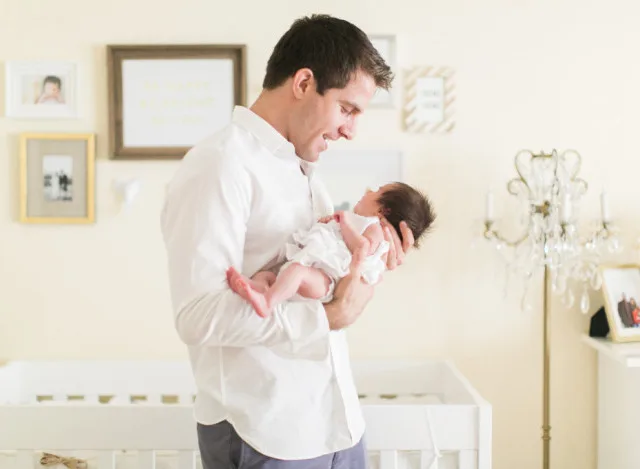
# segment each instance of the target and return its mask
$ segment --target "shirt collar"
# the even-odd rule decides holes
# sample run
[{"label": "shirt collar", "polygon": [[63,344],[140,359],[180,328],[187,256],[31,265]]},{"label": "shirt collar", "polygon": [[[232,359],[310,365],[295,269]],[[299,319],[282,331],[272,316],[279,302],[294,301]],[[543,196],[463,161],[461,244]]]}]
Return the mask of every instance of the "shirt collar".
[{"label": "shirt collar", "polygon": [[289,158],[297,160],[306,175],[311,176],[317,166],[313,163],[310,163],[298,157],[292,144],[270,124],[247,107],[236,105],[233,110],[232,121],[256,136],[261,143],[265,148],[276,156],[283,158]]}]

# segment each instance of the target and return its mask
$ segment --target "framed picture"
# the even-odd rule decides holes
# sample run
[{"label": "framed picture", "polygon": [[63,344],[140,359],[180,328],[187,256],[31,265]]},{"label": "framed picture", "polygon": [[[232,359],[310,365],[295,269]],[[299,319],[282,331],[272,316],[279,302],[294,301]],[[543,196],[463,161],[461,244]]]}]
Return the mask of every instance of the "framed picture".
[{"label": "framed picture", "polygon": [[20,135],[20,222],[27,223],[72,224],[93,223],[95,219],[94,195],[95,187],[95,136],[91,134],[24,133]]},{"label": "framed picture", "polygon": [[[377,35],[373,34],[368,36],[373,45],[378,51],[394,73],[397,67],[396,46],[396,37],[393,35]],[[396,93],[393,87],[389,90],[377,89],[369,105],[372,108],[395,108],[395,99]]]},{"label": "framed picture", "polygon": [[610,337],[613,342],[623,342],[640,341],[640,265],[615,265],[600,267],[602,278],[602,291],[604,298],[605,310],[610,330]]},{"label": "framed picture", "polygon": [[246,105],[246,54],[244,45],[111,45],[107,47],[108,65],[110,141],[110,151],[114,159],[180,159],[196,143],[230,122],[233,109],[236,105]]},{"label": "framed picture", "polygon": [[5,92],[6,117],[41,119],[66,118],[78,118],[77,93],[77,67],[75,63],[46,61],[14,61],[6,63]]},{"label": "framed picture", "polygon": [[381,149],[343,150],[339,148],[332,148],[321,154],[317,168],[317,172],[332,198],[335,210],[351,210],[364,194],[367,189],[373,189],[390,182],[405,182],[403,153],[398,150],[387,150]]},{"label": "framed picture", "polygon": [[404,129],[409,132],[447,133],[452,131],[455,126],[453,103],[456,99],[453,70],[447,67],[440,67],[427,66],[423,67],[416,67],[406,72],[405,77],[405,96],[403,108]]}]

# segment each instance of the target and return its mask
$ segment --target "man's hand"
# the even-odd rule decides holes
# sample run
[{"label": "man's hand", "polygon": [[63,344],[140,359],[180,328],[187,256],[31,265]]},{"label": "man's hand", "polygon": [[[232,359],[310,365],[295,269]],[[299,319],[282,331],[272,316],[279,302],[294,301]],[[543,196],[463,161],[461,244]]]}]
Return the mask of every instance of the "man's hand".
[{"label": "man's hand", "polygon": [[362,264],[366,256],[365,250],[361,249],[353,254],[350,269],[350,273],[339,281],[336,286],[333,300],[325,305],[325,310],[329,324],[331,330],[340,330],[352,324],[360,315],[373,296],[374,286],[366,283],[361,277],[361,272]]},{"label": "man's hand", "polygon": [[387,257],[387,270],[394,270],[397,266],[402,265],[405,256],[408,250],[413,246],[415,241],[412,233],[405,221],[400,222],[400,226],[403,241],[401,241],[397,232],[393,227],[383,216],[380,220],[384,230],[385,239],[389,244],[389,251]]}]

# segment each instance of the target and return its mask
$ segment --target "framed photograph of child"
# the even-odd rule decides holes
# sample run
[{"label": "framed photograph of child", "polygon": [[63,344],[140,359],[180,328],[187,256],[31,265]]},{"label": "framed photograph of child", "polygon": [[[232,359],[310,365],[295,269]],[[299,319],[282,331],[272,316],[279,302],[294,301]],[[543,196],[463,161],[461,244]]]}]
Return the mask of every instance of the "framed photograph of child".
[{"label": "framed photograph of child", "polygon": [[19,218],[22,223],[57,224],[84,224],[93,223],[95,219],[94,195],[95,189],[95,136],[91,134],[23,133],[20,137],[20,203]]},{"label": "framed photograph of child", "polygon": [[640,265],[632,264],[628,265],[601,266],[602,284],[602,291],[604,298],[605,310],[610,330],[610,337],[613,342],[630,342],[640,341]]},{"label": "framed photograph of child", "polygon": [[6,63],[5,76],[5,104],[7,117],[37,119],[78,118],[77,93],[77,67],[75,63],[69,62],[39,61],[12,61]]}]

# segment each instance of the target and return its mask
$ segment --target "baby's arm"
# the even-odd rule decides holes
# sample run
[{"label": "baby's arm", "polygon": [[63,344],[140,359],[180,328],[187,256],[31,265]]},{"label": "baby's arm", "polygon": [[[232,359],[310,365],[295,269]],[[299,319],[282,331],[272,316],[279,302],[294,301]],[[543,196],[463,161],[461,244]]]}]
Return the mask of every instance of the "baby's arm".
[{"label": "baby's arm", "polygon": [[352,254],[359,249],[365,248],[366,255],[372,254],[378,246],[384,239],[384,235],[381,225],[377,223],[368,226],[362,234],[358,233],[354,228],[349,219],[347,214],[343,212],[337,212],[337,221],[340,223],[341,231],[345,243]]},{"label": "baby's arm", "polygon": [[368,242],[369,242],[367,238],[356,231],[348,218],[348,214],[343,211],[335,213],[336,220],[339,222],[342,236],[349,250],[352,254],[357,251],[363,248],[367,251],[369,250]]},{"label": "baby's arm", "polygon": [[372,255],[384,239],[384,235],[382,226],[378,223],[373,223],[367,227],[363,233],[363,235],[368,241],[368,245],[369,249],[367,255]]}]

